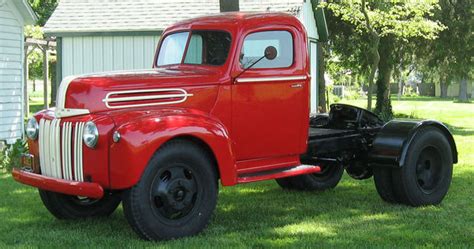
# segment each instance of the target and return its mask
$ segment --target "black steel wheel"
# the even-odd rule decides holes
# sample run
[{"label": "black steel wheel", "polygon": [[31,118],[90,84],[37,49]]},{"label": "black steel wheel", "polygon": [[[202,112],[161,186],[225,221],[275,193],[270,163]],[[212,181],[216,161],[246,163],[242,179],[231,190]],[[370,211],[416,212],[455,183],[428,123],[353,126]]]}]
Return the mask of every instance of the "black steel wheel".
[{"label": "black steel wheel", "polygon": [[172,164],[164,165],[155,176],[150,194],[150,199],[153,199],[154,203],[154,212],[156,212],[157,217],[163,217],[167,220],[176,220],[185,217],[195,206],[198,194],[202,194],[202,187],[198,189],[198,184],[191,168],[185,164],[173,163]]},{"label": "black steel wheel", "polygon": [[54,192],[39,189],[39,194],[43,203],[50,213],[59,219],[74,219],[94,217],[108,216],[114,212],[121,201],[120,195],[117,193],[105,193],[103,198],[99,199],[93,199],[85,197],[66,195]]},{"label": "black steel wheel", "polygon": [[277,183],[284,189],[290,189],[308,191],[322,191],[336,187],[342,177],[344,170],[342,166],[335,164],[330,164],[326,165],[321,165],[321,172],[312,174],[300,175],[297,176],[278,179],[276,179]]},{"label": "black steel wheel", "polygon": [[390,169],[374,169],[374,177],[377,189],[382,199],[391,202],[396,202],[412,206],[436,205],[442,201],[447,193],[452,179],[453,159],[450,144],[442,131],[434,127],[426,127],[417,134],[414,139],[408,150],[405,166],[400,168]]},{"label": "black steel wheel", "polygon": [[169,142],[157,151],[150,161],[140,180],[134,187],[124,192],[123,199],[123,207],[125,216],[130,225],[139,236],[148,240],[164,240],[195,235],[206,227],[216,206],[218,189],[217,180],[217,175],[213,161],[207,151],[189,141],[180,139]]}]

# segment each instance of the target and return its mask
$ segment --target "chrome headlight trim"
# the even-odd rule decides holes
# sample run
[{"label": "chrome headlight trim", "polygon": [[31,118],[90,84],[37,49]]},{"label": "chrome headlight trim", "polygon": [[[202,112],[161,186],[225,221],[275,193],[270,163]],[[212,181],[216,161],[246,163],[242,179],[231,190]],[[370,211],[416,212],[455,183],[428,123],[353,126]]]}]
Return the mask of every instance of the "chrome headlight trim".
[{"label": "chrome headlight trim", "polygon": [[37,121],[34,117],[31,117],[28,121],[26,125],[25,132],[27,137],[32,140],[36,140],[38,137],[39,129],[39,125]]},{"label": "chrome headlight trim", "polygon": [[83,132],[83,140],[87,147],[92,148],[94,148],[98,142],[99,134],[97,127],[95,123],[91,121],[89,121],[85,124]]}]

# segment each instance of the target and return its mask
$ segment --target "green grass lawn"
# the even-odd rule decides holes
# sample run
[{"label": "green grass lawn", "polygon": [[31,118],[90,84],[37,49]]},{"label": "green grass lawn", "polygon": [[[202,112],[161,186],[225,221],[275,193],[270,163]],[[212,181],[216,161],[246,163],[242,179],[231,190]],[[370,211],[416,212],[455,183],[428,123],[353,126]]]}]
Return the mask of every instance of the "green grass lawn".
[{"label": "green grass lawn", "polygon": [[[377,195],[372,179],[361,181],[352,180],[346,175],[338,186],[333,190],[321,193],[282,191],[274,181],[248,184],[220,189],[218,206],[210,225],[202,234],[194,237],[164,242],[149,242],[140,240],[129,227],[120,208],[109,218],[74,221],[63,221],[54,219],[43,206],[37,193],[36,189],[15,183],[7,172],[0,173],[0,247],[39,247],[43,248],[58,247],[64,248],[73,247],[141,247],[190,248],[201,247],[226,248],[230,247],[253,248],[282,247],[307,248],[346,247],[474,247],[474,104],[461,104],[430,98],[393,101],[394,111],[398,113],[443,121],[453,130],[459,151],[459,163],[455,166],[452,186],[443,203],[438,206],[414,208],[384,203]],[[345,101],[363,107],[364,101]]]}]

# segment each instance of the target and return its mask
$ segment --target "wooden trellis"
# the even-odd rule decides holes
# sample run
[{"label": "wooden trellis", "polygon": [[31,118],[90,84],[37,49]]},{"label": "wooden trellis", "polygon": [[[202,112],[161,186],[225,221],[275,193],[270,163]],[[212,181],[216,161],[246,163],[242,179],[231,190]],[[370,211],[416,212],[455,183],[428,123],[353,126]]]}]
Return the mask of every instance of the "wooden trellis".
[{"label": "wooden trellis", "polygon": [[48,62],[49,54],[56,52],[56,41],[53,39],[43,39],[25,38],[24,47],[24,53],[25,51],[24,60],[24,103],[25,115],[28,115],[29,111],[28,83],[28,78],[29,74],[28,69],[28,57],[34,48],[38,48],[42,51],[43,55],[43,80],[44,102],[44,108],[49,108],[48,99],[48,84],[49,64]]}]

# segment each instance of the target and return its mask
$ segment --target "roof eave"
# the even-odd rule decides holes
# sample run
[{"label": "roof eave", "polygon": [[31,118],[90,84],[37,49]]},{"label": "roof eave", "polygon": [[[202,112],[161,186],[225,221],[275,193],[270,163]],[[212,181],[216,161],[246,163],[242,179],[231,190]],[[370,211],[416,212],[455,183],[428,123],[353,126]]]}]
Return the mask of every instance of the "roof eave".
[{"label": "roof eave", "polygon": [[135,35],[133,36],[140,35],[161,35],[163,32],[162,28],[158,30],[156,29],[147,29],[125,30],[70,30],[48,29],[44,29],[43,31],[46,36],[53,37],[66,37],[89,36],[128,36]]},{"label": "roof eave", "polygon": [[36,23],[38,19],[35,13],[29,4],[28,4],[27,0],[21,0],[19,1],[13,1],[13,2],[19,11],[22,16],[26,25],[32,25]]}]

